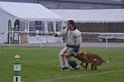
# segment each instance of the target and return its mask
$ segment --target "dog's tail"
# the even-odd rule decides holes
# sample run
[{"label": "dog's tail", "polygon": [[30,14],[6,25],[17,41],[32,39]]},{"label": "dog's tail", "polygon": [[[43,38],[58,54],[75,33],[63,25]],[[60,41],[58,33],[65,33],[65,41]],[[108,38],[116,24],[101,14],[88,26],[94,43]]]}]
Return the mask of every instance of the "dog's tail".
[{"label": "dog's tail", "polygon": [[111,59],[110,57],[109,60],[108,60],[104,63],[108,63],[106,64],[110,63]]}]

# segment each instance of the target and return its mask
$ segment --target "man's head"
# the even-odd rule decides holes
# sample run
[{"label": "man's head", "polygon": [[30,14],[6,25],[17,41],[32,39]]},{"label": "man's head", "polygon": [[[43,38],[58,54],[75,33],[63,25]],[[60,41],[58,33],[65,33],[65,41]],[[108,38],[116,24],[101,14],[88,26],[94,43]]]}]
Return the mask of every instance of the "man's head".
[{"label": "man's head", "polygon": [[72,20],[68,20],[67,26],[69,29],[73,29],[74,27],[74,21]]}]

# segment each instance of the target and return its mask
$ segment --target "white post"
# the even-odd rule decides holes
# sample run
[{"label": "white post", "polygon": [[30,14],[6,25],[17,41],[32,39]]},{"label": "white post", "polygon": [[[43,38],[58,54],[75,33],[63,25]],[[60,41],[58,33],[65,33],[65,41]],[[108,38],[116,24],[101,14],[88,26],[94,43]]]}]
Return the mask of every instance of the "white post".
[{"label": "white post", "polygon": [[20,57],[21,56],[17,55],[15,57],[16,61],[14,63],[14,80],[12,81],[17,82],[21,82],[21,62],[19,61]]},{"label": "white post", "polygon": [[108,49],[108,36],[106,34],[106,49]]}]

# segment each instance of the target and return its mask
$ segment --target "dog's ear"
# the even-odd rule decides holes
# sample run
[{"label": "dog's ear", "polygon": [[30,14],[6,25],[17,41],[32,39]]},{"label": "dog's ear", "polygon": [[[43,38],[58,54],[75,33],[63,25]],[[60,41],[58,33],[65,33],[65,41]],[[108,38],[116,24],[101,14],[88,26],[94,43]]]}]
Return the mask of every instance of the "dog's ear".
[{"label": "dog's ear", "polygon": [[87,52],[83,52],[86,57]]},{"label": "dog's ear", "polygon": [[83,52],[83,56],[85,60],[88,60],[87,55],[88,53],[87,52]]}]

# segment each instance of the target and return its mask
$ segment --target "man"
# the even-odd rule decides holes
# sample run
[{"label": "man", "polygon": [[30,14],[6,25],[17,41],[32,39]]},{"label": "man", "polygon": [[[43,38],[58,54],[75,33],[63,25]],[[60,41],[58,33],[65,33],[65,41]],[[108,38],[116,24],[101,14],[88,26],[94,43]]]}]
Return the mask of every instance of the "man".
[{"label": "man", "polygon": [[70,66],[76,70],[78,70],[80,68],[77,64],[73,57],[70,55],[73,53],[77,53],[78,49],[79,50],[81,42],[82,42],[82,39],[81,32],[77,29],[76,28],[74,25],[74,21],[73,20],[69,20],[67,24],[67,27],[63,30],[65,31],[57,33],[56,32],[55,37],[64,36],[66,36],[67,39],[66,46],[60,51],[59,56],[60,65],[61,65],[63,71],[69,70],[68,66],[68,62]]}]

